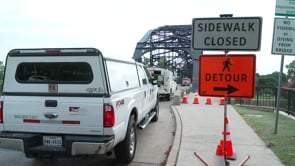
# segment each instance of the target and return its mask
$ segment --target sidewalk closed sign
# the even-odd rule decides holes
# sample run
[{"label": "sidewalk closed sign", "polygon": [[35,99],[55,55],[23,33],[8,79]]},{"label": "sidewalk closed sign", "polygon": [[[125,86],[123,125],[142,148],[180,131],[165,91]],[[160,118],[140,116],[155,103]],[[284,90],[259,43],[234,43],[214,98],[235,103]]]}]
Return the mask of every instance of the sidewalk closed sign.
[{"label": "sidewalk closed sign", "polygon": [[199,60],[199,95],[202,96],[230,97],[253,98],[254,96],[254,92],[256,72],[256,56],[253,54],[240,55],[232,54],[226,55],[200,55]]},{"label": "sidewalk closed sign", "polygon": [[220,17],[218,18],[197,18],[193,19],[192,48],[198,50],[240,50],[238,51],[245,50],[250,50],[255,51],[260,50],[261,35],[261,31],[262,17]]}]

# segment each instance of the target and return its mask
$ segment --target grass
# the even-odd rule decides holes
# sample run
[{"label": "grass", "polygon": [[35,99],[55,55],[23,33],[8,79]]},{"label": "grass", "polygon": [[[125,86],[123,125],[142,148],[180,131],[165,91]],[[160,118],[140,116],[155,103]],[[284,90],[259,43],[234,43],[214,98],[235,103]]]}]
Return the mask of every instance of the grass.
[{"label": "grass", "polygon": [[[277,134],[274,134],[275,130],[275,125],[276,113],[269,111],[264,111],[256,109],[238,106],[234,105],[235,110],[241,115],[244,119],[253,129],[271,150],[276,154],[283,164],[287,166],[295,165],[295,120],[294,120],[283,115],[279,115],[278,123]],[[258,116],[252,116],[256,114]]]}]

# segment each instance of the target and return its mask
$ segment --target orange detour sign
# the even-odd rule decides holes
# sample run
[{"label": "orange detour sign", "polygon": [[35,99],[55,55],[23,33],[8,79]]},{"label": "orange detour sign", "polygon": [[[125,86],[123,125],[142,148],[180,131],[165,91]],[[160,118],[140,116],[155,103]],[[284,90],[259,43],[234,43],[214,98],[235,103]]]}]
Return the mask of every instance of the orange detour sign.
[{"label": "orange detour sign", "polygon": [[199,95],[202,96],[230,97],[253,98],[254,96],[254,92],[256,72],[256,56],[253,54],[238,55],[234,54],[229,54],[225,55],[200,55],[199,60]]}]

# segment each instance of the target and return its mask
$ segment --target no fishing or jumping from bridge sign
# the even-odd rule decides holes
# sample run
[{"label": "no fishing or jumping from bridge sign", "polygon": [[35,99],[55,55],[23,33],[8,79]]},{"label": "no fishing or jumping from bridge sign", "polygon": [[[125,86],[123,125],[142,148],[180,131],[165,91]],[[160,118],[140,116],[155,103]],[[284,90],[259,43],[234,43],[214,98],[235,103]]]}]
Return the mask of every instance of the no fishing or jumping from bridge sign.
[{"label": "no fishing or jumping from bridge sign", "polygon": [[228,54],[226,55],[200,55],[199,60],[199,95],[202,96],[230,97],[250,98],[254,98],[254,92],[256,72],[256,56],[253,54],[245,54],[241,55],[233,54]]}]

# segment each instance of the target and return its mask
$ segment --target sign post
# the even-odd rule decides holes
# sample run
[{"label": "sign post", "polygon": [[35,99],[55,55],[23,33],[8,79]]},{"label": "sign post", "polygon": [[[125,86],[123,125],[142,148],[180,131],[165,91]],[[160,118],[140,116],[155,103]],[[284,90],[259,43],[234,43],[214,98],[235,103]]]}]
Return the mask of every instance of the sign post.
[{"label": "sign post", "polygon": [[[253,98],[254,96],[256,72],[256,56],[253,54],[244,54],[240,55],[236,54],[227,54],[223,55],[219,54],[212,55],[199,55],[199,96],[209,96],[224,97],[225,101],[224,108],[224,133],[228,132],[226,130],[227,106],[229,96],[230,97]],[[227,166],[228,164],[226,154],[224,154],[224,158]],[[224,151],[226,153],[226,144],[223,145]],[[226,135],[224,134],[224,144],[226,141]]]},{"label": "sign post", "polygon": [[[277,134],[278,122],[280,104],[281,86],[281,82],[283,70],[284,62],[284,55],[295,55],[295,19],[285,18],[275,18],[272,48],[272,54],[280,54],[281,56],[281,63],[279,77],[277,95],[276,109],[276,113],[275,126],[274,133]],[[295,14],[295,9],[294,12]]]},{"label": "sign post", "polygon": [[295,55],[294,39],[293,37],[295,33],[295,24],[294,19],[290,19],[287,17],[295,17],[295,1],[293,0],[276,0],[276,4],[275,13],[276,16],[284,16],[287,18],[275,18],[274,30],[273,37],[272,54],[281,54],[281,63],[279,77],[278,88],[277,93],[276,114],[275,127],[274,134],[277,134],[278,126],[278,121],[280,104],[281,86],[281,82],[283,70],[284,60],[284,55]]},{"label": "sign post", "polygon": [[[233,97],[254,98],[254,92],[256,73],[256,56],[253,54],[240,55],[230,54],[226,54],[230,51],[260,51],[262,19],[261,17],[230,17],[233,15],[222,15],[218,18],[197,18],[193,19],[192,48],[196,50],[217,50],[224,51],[226,55],[201,55],[199,58],[199,86],[198,90],[200,96],[210,96],[223,97],[225,98],[224,111],[224,131],[222,132],[226,133],[227,103],[229,97]],[[226,152],[226,135],[224,134],[224,152]],[[226,153],[224,153],[225,166],[228,165]],[[242,162],[244,163],[251,157],[249,156]]]}]

